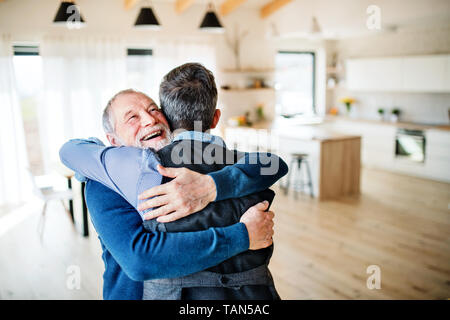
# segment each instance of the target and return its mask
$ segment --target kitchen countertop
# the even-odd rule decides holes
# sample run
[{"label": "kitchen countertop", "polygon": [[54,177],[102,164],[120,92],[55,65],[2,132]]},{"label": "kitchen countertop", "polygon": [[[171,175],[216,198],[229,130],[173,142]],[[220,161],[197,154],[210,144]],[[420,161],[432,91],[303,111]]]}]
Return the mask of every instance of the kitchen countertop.
[{"label": "kitchen countertop", "polygon": [[415,130],[425,130],[434,129],[441,130],[450,131],[450,125],[444,125],[421,124],[409,122],[393,122],[377,120],[370,119],[352,118],[352,117],[336,115],[337,116],[330,115],[326,115],[324,119],[326,121],[342,120],[358,122],[362,122],[374,124],[379,124],[383,125],[394,126],[400,128]]},{"label": "kitchen countertop", "polygon": [[274,125],[272,130],[276,130],[278,136],[283,137],[290,138],[294,138],[298,140],[315,141],[323,142],[338,141],[361,138],[361,135],[347,134],[337,132],[329,128],[324,127],[319,124],[286,126],[282,124]]},{"label": "kitchen countertop", "polygon": [[[312,118],[310,122],[306,119],[299,122],[295,119],[286,119],[282,118],[272,121],[264,121],[255,123],[251,126],[245,127],[247,126],[232,127],[234,128],[249,129],[278,130],[284,136],[296,135],[299,137],[305,137],[309,136],[309,139],[318,140],[336,140],[352,138],[356,136],[343,135],[343,134],[320,128],[320,124],[326,124],[332,122],[341,120],[346,121],[351,121],[361,123],[366,123],[390,126],[406,129],[415,130],[428,130],[432,129],[437,130],[450,131],[450,125],[443,125],[421,124],[409,122],[393,122],[369,119],[353,118],[352,117],[336,115],[337,116],[327,115],[323,118],[317,117]],[[230,128],[228,125],[224,128]]]},{"label": "kitchen countertop", "polygon": [[276,131],[276,134],[281,137],[292,138],[299,140],[324,142],[331,141],[336,141],[360,138],[362,136],[344,134],[325,128],[319,126],[321,125],[286,125],[286,119],[281,119],[277,121],[267,121],[255,123],[251,126],[225,127],[227,129],[260,130],[266,130],[272,132]]}]

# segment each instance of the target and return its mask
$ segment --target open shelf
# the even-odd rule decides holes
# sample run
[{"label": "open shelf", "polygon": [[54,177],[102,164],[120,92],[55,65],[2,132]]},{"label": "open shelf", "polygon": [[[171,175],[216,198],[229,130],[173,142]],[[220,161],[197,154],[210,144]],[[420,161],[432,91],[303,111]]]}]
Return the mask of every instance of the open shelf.
[{"label": "open shelf", "polygon": [[271,68],[265,69],[257,69],[247,68],[245,69],[222,69],[221,72],[226,73],[230,73],[243,74],[241,73],[247,74],[252,73],[256,74],[267,73],[272,73],[276,70]]},{"label": "open shelf", "polygon": [[223,89],[221,87],[220,91],[223,92],[249,92],[264,91],[273,92],[276,90],[273,88],[241,88]]}]

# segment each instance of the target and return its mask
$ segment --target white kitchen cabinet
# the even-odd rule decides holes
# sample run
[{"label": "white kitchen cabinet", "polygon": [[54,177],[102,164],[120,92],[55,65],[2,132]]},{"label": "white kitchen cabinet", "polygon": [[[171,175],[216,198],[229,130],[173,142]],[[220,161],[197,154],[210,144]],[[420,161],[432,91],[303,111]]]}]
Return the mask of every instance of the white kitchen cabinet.
[{"label": "white kitchen cabinet", "polygon": [[383,123],[372,123],[360,121],[341,119],[338,119],[326,124],[327,127],[337,132],[362,136],[361,156],[363,165],[367,167],[372,167],[414,176],[437,180],[446,182],[450,182],[450,131],[437,129],[424,129],[426,141],[425,152],[425,161],[422,163],[416,163],[395,157],[395,139],[397,130],[397,126]]},{"label": "white kitchen cabinet", "polygon": [[429,129],[431,130],[426,130],[426,157],[425,161],[427,174],[431,177],[438,180],[450,182],[450,131]]},{"label": "white kitchen cabinet", "polygon": [[350,59],[346,61],[347,73],[347,89],[357,91],[381,91],[386,92],[390,91],[401,92],[450,92],[450,55],[428,55],[426,56],[412,56],[381,58],[372,58]]},{"label": "white kitchen cabinet", "polygon": [[370,65],[367,61],[358,59],[354,59],[352,60],[347,60],[346,64],[347,80],[346,79],[347,85],[347,89],[352,90],[370,90],[373,86],[366,77],[370,72]]},{"label": "white kitchen cabinet", "polygon": [[396,58],[381,58],[377,59],[359,59],[349,60],[347,63],[347,85],[350,90],[371,91],[384,91],[401,90],[402,86],[402,61]]},{"label": "white kitchen cabinet", "polygon": [[437,56],[424,56],[406,57],[402,59],[403,79],[403,90],[406,91],[429,92],[441,92],[445,91],[445,80],[447,72],[447,64],[448,56],[443,55],[441,56],[435,55]]},{"label": "white kitchen cabinet", "polygon": [[445,73],[444,84],[444,91],[446,92],[450,92],[450,55],[446,55]]}]

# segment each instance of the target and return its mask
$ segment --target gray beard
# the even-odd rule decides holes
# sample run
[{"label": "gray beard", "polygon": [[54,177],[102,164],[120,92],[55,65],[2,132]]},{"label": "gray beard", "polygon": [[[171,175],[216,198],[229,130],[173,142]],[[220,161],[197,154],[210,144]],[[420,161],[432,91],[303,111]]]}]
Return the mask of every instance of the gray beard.
[{"label": "gray beard", "polygon": [[[163,140],[159,141],[152,147],[147,147],[143,145],[142,140],[141,142],[138,136],[135,142],[135,143],[131,146],[143,149],[153,149],[157,151],[163,148],[171,143],[174,137],[174,136],[170,130],[170,129],[164,126],[162,129],[166,132],[165,133],[166,138]],[[114,134],[117,140],[121,146],[127,146],[125,142],[118,136]]]},{"label": "gray beard", "polygon": [[166,139],[156,142],[156,144],[152,147],[145,147],[143,143],[138,136],[135,142],[135,146],[139,148],[145,149],[145,148],[149,149],[153,149],[157,151],[163,148],[171,143],[173,139],[174,138],[172,133],[169,128],[165,126],[161,126],[162,128],[160,129],[164,130]]}]

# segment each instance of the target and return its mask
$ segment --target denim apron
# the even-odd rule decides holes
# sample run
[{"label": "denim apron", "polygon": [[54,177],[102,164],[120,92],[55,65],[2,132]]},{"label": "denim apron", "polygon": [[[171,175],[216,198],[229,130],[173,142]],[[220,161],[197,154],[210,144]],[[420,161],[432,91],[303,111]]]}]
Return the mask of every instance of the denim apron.
[{"label": "denim apron", "polygon": [[[182,297],[182,288],[193,288],[204,287],[217,288],[221,287],[239,290],[242,286],[251,285],[261,285],[273,288],[272,294],[274,299],[279,298],[274,288],[273,279],[267,265],[263,265],[247,271],[229,274],[221,274],[207,271],[203,271],[186,276],[177,278],[159,279],[149,280],[144,282],[143,300],[180,300]],[[202,299],[206,300],[211,297],[206,296]]]}]

